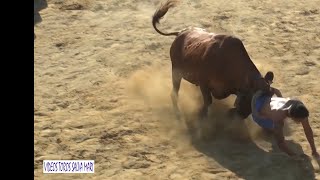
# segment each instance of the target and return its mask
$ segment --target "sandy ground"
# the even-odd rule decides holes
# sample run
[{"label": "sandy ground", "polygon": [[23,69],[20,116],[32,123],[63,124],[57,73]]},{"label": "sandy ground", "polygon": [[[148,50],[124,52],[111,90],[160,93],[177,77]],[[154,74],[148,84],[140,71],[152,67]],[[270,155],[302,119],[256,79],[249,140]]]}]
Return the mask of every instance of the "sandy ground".
[{"label": "sandy ground", "polygon": [[[49,0],[47,9],[41,11],[43,22],[34,27],[37,37],[34,44],[34,179],[219,179],[279,179],[283,180],[320,179],[319,164],[311,157],[301,161],[296,161],[281,153],[270,139],[262,134],[260,128],[249,118],[243,122],[230,120],[224,117],[226,109],[231,107],[235,96],[231,96],[223,101],[214,101],[209,113],[210,121],[205,132],[208,139],[199,139],[187,129],[197,121],[196,113],[202,101],[198,88],[183,80],[178,103],[184,116],[180,122],[175,118],[170,99],[171,83],[171,66],[169,56],[169,48],[174,38],[161,36],[152,28],[151,18],[160,0]],[[183,0],[179,6],[170,10],[160,24],[158,28],[166,32],[193,26],[201,27],[213,32],[234,34],[243,40],[249,54],[263,75],[268,69],[275,72],[274,86],[280,89],[284,96],[301,98],[310,110],[310,122],[314,131],[316,146],[320,152],[320,87],[319,83],[320,61],[320,17],[319,0],[300,1],[270,0]],[[95,160],[95,174],[42,174],[42,160],[83,160]],[[291,148],[298,152],[303,152],[310,156],[311,150],[301,127],[288,121],[286,125],[286,138]]]}]

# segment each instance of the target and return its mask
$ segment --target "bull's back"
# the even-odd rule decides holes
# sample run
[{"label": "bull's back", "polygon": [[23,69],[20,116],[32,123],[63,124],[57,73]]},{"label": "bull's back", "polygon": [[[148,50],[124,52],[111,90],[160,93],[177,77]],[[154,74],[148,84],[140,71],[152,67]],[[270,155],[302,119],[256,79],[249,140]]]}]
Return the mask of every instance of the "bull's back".
[{"label": "bull's back", "polygon": [[[172,44],[170,52],[171,59],[173,68],[180,71],[183,78],[194,84],[198,85],[201,81],[210,76],[212,72],[216,72],[219,71],[219,67],[222,66],[222,62],[225,63],[222,59],[213,58],[212,55],[219,53],[219,48],[224,38],[228,37],[225,35],[219,35],[207,32],[200,29],[190,29],[179,34],[175,40]],[[210,55],[212,57],[207,57]]]},{"label": "bull's back", "polygon": [[214,34],[206,32],[200,29],[195,29],[189,30],[183,32],[178,35],[172,44],[170,51],[170,53],[173,69],[180,72],[183,78],[192,83],[197,85],[199,84],[202,68],[205,64],[204,59],[201,58],[205,52],[207,48],[211,42]]},{"label": "bull's back", "polygon": [[179,71],[182,75],[182,77],[191,83],[198,85],[201,83],[206,83],[213,89],[218,90],[217,94],[220,94],[225,91],[233,91],[241,86],[241,84],[244,80],[248,67],[246,63],[250,63],[242,43],[239,39],[228,35],[220,35],[211,33],[195,29],[197,30],[190,30],[180,33],[172,44],[170,52],[173,70]]}]

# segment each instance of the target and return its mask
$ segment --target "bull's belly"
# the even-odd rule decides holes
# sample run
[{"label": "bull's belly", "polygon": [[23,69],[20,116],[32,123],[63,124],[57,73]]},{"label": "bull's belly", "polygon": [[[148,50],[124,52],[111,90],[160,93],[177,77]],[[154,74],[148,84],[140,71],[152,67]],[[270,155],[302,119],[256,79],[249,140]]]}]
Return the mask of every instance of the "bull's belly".
[{"label": "bull's belly", "polygon": [[[210,89],[210,90],[211,95],[216,99],[220,99],[218,100],[224,99],[228,97],[232,94],[231,90],[227,89],[224,87],[217,85],[219,84],[213,84],[209,83],[205,85]],[[199,86],[200,84],[200,80],[196,75],[192,74],[188,73],[190,74],[184,74],[183,79],[184,79],[190,83],[195,84],[193,85]]]},{"label": "bull's belly", "polygon": [[185,71],[183,71],[182,74],[182,78],[189,82],[190,83],[191,83],[197,86],[200,84],[200,74],[195,72]]},{"label": "bull's belly", "polygon": [[197,86],[199,86],[201,81],[204,82],[206,82],[208,83],[203,85],[207,86],[209,88],[212,96],[217,99],[224,99],[228,97],[232,94],[235,94],[234,88],[230,87],[226,87],[224,82],[220,82],[216,80],[213,79],[216,79],[212,77],[208,79],[212,79],[208,81],[207,81],[207,77],[206,79],[201,79],[201,77],[204,78],[201,74],[196,72],[192,72],[188,71],[189,72],[183,72],[181,77],[190,83],[191,83]]}]

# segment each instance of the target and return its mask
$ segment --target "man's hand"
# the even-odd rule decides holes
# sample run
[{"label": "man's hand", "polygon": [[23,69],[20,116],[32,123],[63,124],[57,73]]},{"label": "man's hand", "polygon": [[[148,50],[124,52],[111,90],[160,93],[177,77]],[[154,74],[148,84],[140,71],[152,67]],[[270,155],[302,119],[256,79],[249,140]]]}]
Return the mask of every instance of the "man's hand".
[{"label": "man's hand", "polygon": [[316,149],[314,142],[313,132],[311,128],[307,117],[306,119],[302,120],[301,123],[303,127],[306,137],[310,145],[311,151],[312,149],[312,154],[317,161],[319,162],[320,160],[320,156]]}]

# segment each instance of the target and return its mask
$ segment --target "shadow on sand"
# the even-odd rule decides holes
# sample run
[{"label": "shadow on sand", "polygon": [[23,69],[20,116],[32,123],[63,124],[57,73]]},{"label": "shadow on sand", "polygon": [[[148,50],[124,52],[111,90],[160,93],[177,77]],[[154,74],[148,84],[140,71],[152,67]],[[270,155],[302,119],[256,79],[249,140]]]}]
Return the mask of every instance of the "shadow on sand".
[{"label": "shadow on sand", "polygon": [[[195,126],[186,119],[187,125],[191,136],[192,144],[198,151],[204,154],[214,161],[219,163],[220,165],[234,173],[239,177],[249,180],[265,179],[294,180],[311,180],[315,179],[315,172],[310,157],[304,157],[299,160],[295,160],[280,151],[269,135],[267,135],[258,141],[251,138],[250,137],[249,129],[244,122],[236,119],[227,119],[225,114],[211,112],[206,123],[202,128],[198,130],[207,132],[211,130],[211,134],[204,139],[210,139],[208,140],[200,139],[195,132]],[[292,141],[286,141],[289,147],[298,154],[303,154],[302,146]],[[226,124],[226,121],[230,121],[231,122]],[[267,143],[268,148],[264,147]],[[231,128],[229,124],[233,124]],[[219,107],[217,111],[221,110]],[[234,121],[239,121],[235,123]],[[210,165],[210,160],[208,162]]]}]

